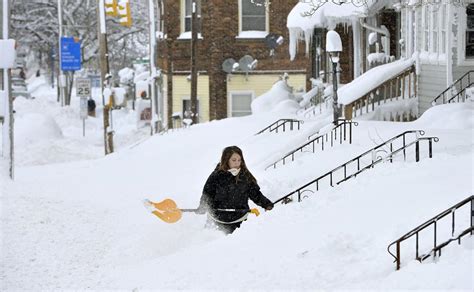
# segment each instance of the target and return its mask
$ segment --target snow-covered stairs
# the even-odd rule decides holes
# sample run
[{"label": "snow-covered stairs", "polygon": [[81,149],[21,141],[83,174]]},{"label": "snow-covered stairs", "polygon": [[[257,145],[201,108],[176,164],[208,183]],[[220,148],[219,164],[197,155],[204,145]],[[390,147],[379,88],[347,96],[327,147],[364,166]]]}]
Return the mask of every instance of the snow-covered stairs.
[{"label": "snow-covered stairs", "polygon": [[417,163],[420,159],[420,141],[428,141],[428,157],[432,158],[432,143],[440,140],[436,137],[421,137],[426,133],[421,130],[410,130],[402,133],[361,154],[354,158],[307,183],[293,191],[277,199],[274,204],[281,202],[286,203],[294,201],[293,196],[297,196],[298,203],[303,199],[303,194],[307,192],[313,193],[321,189],[321,184],[326,182],[331,188],[351,178],[355,177],[364,171],[372,168],[379,163],[386,161],[393,162],[395,158],[398,154],[403,154],[404,161],[408,159],[407,152],[412,145],[415,150],[414,157]]},{"label": "snow-covered stairs", "polygon": [[[466,235],[474,235],[474,197],[472,194],[471,196],[440,213],[431,219],[415,228],[391,243],[387,248],[388,253],[394,258],[394,262],[396,262],[396,269],[399,270],[401,266],[401,243],[415,236],[415,258],[420,262],[432,256],[434,257],[441,256],[441,250],[454,240],[461,244],[461,239]],[[426,254],[419,255],[420,233],[424,230],[429,228],[433,226],[433,248]],[[458,229],[462,227],[462,231],[456,232],[456,212],[460,209],[464,209],[464,213],[460,215],[471,216],[470,226],[458,226]],[[446,228],[442,231],[440,220],[447,217],[451,217],[451,221],[449,225],[445,224]],[[440,232],[447,239],[441,243],[437,244]],[[391,248],[395,245],[395,254],[392,253]]]}]

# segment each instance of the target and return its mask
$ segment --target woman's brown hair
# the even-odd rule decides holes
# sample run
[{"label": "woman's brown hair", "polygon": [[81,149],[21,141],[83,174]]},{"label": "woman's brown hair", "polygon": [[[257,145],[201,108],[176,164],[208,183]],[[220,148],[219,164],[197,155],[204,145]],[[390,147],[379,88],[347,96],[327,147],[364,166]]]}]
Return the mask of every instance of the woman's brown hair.
[{"label": "woman's brown hair", "polygon": [[219,165],[218,164],[218,169],[223,171],[227,171],[230,169],[228,163],[230,159],[230,158],[234,153],[238,154],[241,158],[241,167],[240,165],[241,170],[240,172],[248,177],[251,182],[257,183],[256,179],[255,178],[248,169],[246,165],[244,157],[242,151],[239,147],[235,146],[229,146],[225,148],[224,147]]}]

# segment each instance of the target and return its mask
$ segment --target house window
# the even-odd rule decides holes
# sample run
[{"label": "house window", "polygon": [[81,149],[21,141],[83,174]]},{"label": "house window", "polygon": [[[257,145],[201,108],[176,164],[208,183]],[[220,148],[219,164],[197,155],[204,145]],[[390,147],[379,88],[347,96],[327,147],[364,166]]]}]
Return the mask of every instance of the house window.
[{"label": "house window", "polygon": [[423,16],[423,47],[424,51],[429,51],[429,12],[427,6],[423,6],[422,12]]},{"label": "house window", "polygon": [[267,9],[264,5],[258,6],[254,4],[251,0],[239,0],[240,8],[240,14],[239,29],[240,33],[244,32],[249,32],[253,31],[258,32],[268,32],[267,25]]},{"label": "house window", "polygon": [[231,97],[230,116],[233,117],[237,117],[246,116],[251,114],[251,104],[253,96],[253,93],[248,92],[250,93],[231,93]]},{"label": "house window", "polygon": [[[184,6],[184,32],[190,32],[192,27],[192,0],[183,0],[185,5]],[[196,5],[197,7],[198,27],[197,31],[200,32],[201,30],[201,0],[195,0]]]},{"label": "house window", "polygon": [[[183,105],[182,109],[183,109],[182,115],[183,119],[192,119],[191,112],[192,114],[191,107],[191,100],[189,99],[183,99]],[[197,100],[197,109],[198,117],[200,116],[199,113],[200,113],[199,106],[199,100]]]},{"label": "house window", "polygon": [[446,19],[449,17],[445,14],[447,13],[446,4],[441,5],[441,6],[439,18],[441,19],[441,26],[440,30],[441,34],[440,51],[442,54],[446,53],[446,49],[447,31],[447,26]]},{"label": "house window", "polygon": [[470,59],[474,59],[474,4],[471,4],[466,7],[467,24],[466,22],[466,42],[465,57]]},{"label": "house window", "polygon": [[435,7],[434,5],[431,5],[430,13],[431,17],[431,42],[432,40],[431,47],[431,52],[435,53],[439,51],[438,46],[438,26],[439,28],[438,21],[438,17],[439,7]]}]

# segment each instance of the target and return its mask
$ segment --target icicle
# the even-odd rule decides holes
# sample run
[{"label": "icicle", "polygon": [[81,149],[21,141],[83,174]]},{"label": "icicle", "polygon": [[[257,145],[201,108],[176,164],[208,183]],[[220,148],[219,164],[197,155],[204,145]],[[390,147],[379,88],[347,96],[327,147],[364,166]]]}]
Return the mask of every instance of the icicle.
[{"label": "icicle", "polygon": [[297,28],[289,28],[289,39],[290,37],[289,47],[290,59],[292,62],[295,58],[297,52],[298,46],[298,40],[301,33],[301,29]]},{"label": "icicle", "polygon": [[306,56],[309,56],[309,53],[312,41],[314,29],[306,29],[304,33],[305,38],[306,52]]}]

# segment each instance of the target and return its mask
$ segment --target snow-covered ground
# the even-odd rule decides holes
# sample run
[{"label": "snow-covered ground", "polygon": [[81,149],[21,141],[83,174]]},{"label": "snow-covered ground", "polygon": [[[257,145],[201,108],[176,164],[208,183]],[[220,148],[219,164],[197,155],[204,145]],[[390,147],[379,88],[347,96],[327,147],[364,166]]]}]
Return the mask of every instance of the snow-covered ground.
[{"label": "snow-covered ground", "polygon": [[[304,122],[300,131],[253,135],[261,129],[280,118],[302,118],[295,115],[269,112],[240,118],[233,118],[201,124],[177,132],[148,137],[149,129],[136,127],[134,111],[113,112],[117,151],[108,157],[103,156],[101,116],[86,120],[86,136],[82,137],[82,122],[79,118],[79,102],[74,98],[71,107],[59,107],[52,90],[38,85],[33,100],[16,99],[16,177],[12,183],[4,174],[1,178],[1,225],[0,291],[77,290],[223,290],[406,289],[473,290],[474,240],[465,236],[461,244],[453,243],[444,249],[441,257],[420,263],[414,260],[414,240],[402,244],[402,268],[398,272],[386,249],[390,243],[423,222],[473,194],[474,102],[433,107],[415,122],[401,123],[360,120],[354,131],[353,145],[345,143],[314,153],[299,153],[294,162],[265,171],[266,166],[306,140],[308,135],[320,130],[331,118],[324,113]],[[428,158],[427,144],[421,143],[421,162],[414,162],[414,149],[408,150],[408,160],[399,159],[381,164],[357,177],[333,188],[325,187],[298,203],[276,206],[273,210],[248,219],[235,233],[227,236],[215,230],[205,229],[206,216],[185,213],[180,221],[174,224],[164,223],[145,210],[142,204],[144,197],[156,201],[172,197],[182,209],[197,207],[204,182],[216,165],[225,146],[238,145],[243,149],[247,164],[258,180],[264,194],[275,200],[346,161],[405,130],[425,130],[427,136],[439,137],[439,142],[433,144],[433,158]],[[470,225],[469,205],[455,212],[457,232]],[[432,229],[420,235],[420,253],[428,251],[433,245]],[[438,243],[447,239],[451,222],[449,217],[439,224]]]}]

